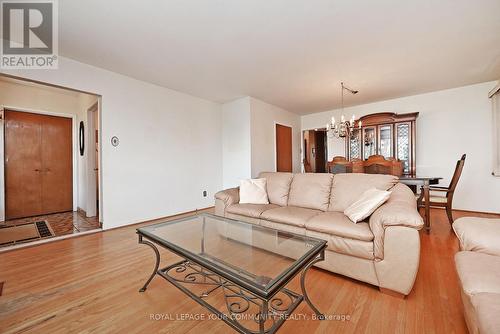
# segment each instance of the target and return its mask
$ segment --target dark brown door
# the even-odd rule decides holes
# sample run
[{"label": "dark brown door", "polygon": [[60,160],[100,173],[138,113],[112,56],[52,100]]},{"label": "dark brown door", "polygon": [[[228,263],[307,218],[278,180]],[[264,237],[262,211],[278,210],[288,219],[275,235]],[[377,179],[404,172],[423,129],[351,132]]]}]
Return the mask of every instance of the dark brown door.
[{"label": "dark brown door", "polygon": [[326,137],[326,132],[324,131],[314,131],[315,141],[316,146],[315,155],[315,168],[314,172],[319,173],[325,173],[326,171],[326,159],[325,155],[326,151],[325,145]]},{"label": "dark brown door", "polygon": [[5,178],[6,218],[9,219],[39,215],[72,210],[72,119],[66,118],[5,110]]},{"label": "dark brown door", "polygon": [[276,124],[276,164],[278,172],[292,172],[292,128],[287,126]]}]

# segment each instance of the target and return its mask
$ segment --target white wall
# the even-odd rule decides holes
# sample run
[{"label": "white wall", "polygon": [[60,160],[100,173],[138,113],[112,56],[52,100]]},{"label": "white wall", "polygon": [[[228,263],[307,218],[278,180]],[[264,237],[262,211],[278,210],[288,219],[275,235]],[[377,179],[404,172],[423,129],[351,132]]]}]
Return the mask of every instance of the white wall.
[{"label": "white wall", "polygon": [[[488,92],[495,86],[497,82],[489,82],[479,84],[418,95],[389,100],[347,108],[343,109],[347,118],[354,114],[358,117],[368,114],[387,111],[399,113],[412,112],[420,112],[417,122],[417,174],[443,177],[441,184],[447,185],[451,178],[456,162],[464,152],[467,156],[465,167],[454,198],[454,208],[459,209],[489,212],[500,212],[500,178],[492,176],[492,112],[491,103],[488,97]],[[340,117],[339,109],[302,116],[302,129],[307,129],[324,126],[331,116]]]},{"label": "white wall", "polygon": [[264,171],[276,171],[275,132],[276,123],[292,127],[292,155],[294,172],[300,172],[300,116],[254,98],[247,96],[222,105],[223,123],[223,188],[238,187],[240,179],[254,178]]},{"label": "white wall", "polygon": [[[23,84],[7,79],[7,81],[0,80],[0,106],[27,111],[46,113],[55,115],[70,116],[74,116],[73,133],[74,131],[73,145],[74,155],[76,162],[73,169],[74,175],[73,190],[74,188],[73,205],[74,209],[81,207],[85,209],[84,195],[85,193],[85,169],[82,163],[84,157],[80,157],[78,152],[77,125],[81,120],[85,121],[86,117],[82,103],[83,100],[96,100],[95,96],[51,87],[47,86],[45,87],[28,83]],[[0,162],[0,221],[4,219],[4,164]],[[0,128],[0,160],[4,161],[3,144],[3,125]]]},{"label": "white wall", "polygon": [[250,98],[251,112],[251,143],[252,159],[251,163],[252,177],[257,177],[260,172],[267,171],[276,171],[276,156],[275,129],[276,123],[292,127],[292,148],[293,172],[300,172],[301,166],[300,150],[301,144],[300,116],[254,98]]},{"label": "white wall", "polygon": [[[170,215],[213,205],[213,194],[222,187],[222,121],[220,104],[215,103],[141,81],[65,58],[59,57],[59,70],[1,71],[6,73],[98,94],[102,96],[101,116],[102,162],[103,228],[110,228]],[[110,142],[111,137],[117,135],[121,141],[119,147],[113,147]],[[207,198],[202,197],[202,190],[208,190]]]},{"label": "white wall", "polygon": [[334,137],[330,138],[331,137],[327,137],[327,152],[328,156],[327,157],[328,161],[330,161],[336,156],[345,156],[346,152],[345,151],[346,146],[345,145],[345,140],[343,139],[338,138]]},{"label": "white wall", "polygon": [[223,189],[239,186],[239,180],[251,178],[251,133],[250,110],[250,97],[245,97],[237,100],[226,103],[222,105],[222,116],[223,146],[222,150],[223,168]]}]

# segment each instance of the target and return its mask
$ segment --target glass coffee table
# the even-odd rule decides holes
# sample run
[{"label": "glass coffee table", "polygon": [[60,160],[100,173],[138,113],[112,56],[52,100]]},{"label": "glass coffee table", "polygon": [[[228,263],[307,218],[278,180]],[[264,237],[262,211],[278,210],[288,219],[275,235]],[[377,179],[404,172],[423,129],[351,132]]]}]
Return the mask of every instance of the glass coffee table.
[{"label": "glass coffee table", "polygon": [[[304,299],[314,312],[315,319],[324,319],[324,317],[308,298],[305,285],[305,276],[309,268],[323,259],[327,241],[301,235],[281,231],[209,214],[199,214],[189,217],[155,224],[137,229],[139,243],[148,245],[153,249],[156,256],[156,264],[153,272],[139,292],[144,292],[154,277],[158,275],[165,279],[210,311],[215,319],[223,320],[240,333],[274,333]],[[156,246],[160,246],[179,256],[182,260],[160,269],[160,254]],[[287,289],[286,286],[299,272],[302,294]]]}]

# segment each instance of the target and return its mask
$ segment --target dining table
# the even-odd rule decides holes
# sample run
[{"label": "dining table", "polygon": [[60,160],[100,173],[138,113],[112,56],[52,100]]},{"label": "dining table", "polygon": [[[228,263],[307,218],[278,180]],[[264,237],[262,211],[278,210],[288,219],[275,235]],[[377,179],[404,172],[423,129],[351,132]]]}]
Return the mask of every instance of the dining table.
[{"label": "dining table", "polygon": [[425,217],[424,218],[425,229],[428,234],[431,228],[430,217],[430,185],[437,185],[442,178],[443,177],[431,176],[404,175],[403,175],[399,177],[399,181],[404,184],[411,186],[421,187],[423,193]]}]

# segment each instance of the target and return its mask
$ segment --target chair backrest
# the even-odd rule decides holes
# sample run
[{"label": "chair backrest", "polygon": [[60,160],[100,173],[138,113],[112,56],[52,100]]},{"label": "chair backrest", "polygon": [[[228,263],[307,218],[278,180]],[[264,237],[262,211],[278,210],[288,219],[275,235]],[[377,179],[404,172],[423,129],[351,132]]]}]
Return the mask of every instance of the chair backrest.
[{"label": "chair backrest", "polygon": [[364,164],[363,160],[357,158],[353,158],[352,160],[351,158],[352,168],[352,173],[364,173]]},{"label": "chair backrest", "polygon": [[340,156],[337,156],[327,163],[327,169],[329,173],[337,174],[342,173],[351,173],[352,171],[352,163],[349,161],[344,157]]},{"label": "chair backrest", "polygon": [[386,159],[381,155],[371,155],[364,163],[364,172],[368,174],[388,174],[398,176],[402,176],[402,162],[396,159],[392,159],[390,160]]},{"label": "chair backrest", "polygon": [[[449,186],[449,190],[453,193],[457,185],[463,170],[464,165],[466,157],[466,154],[463,154],[460,160],[457,161],[455,170]],[[450,193],[447,194],[450,195]]]}]

